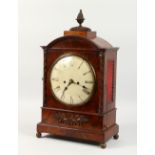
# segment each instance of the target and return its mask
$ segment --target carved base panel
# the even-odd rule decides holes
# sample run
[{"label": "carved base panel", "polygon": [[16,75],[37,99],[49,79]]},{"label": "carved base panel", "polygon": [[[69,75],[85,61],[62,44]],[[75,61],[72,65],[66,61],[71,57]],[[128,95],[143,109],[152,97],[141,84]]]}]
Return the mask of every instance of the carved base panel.
[{"label": "carved base panel", "polygon": [[89,115],[78,113],[73,112],[56,110],[44,108],[42,108],[42,120],[41,122],[45,124],[56,126],[67,127],[67,128],[84,129],[82,128],[97,130],[97,131],[103,128],[102,126],[103,122],[103,117],[98,115]]},{"label": "carved base panel", "polygon": [[51,108],[42,108],[42,118],[41,122],[45,124],[56,126],[59,126],[69,128],[80,129],[84,129],[95,130],[95,132],[102,131],[100,130],[105,130],[115,124],[115,120],[116,110],[114,109],[108,112],[107,112],[103,115],[96,114],[92,115],[92,114],[81,113],[77,113],[69,111],[56,110]]},{"label": "carved base panel", "polygon": [[38,125],[37,123],[37,133],[48,133],[53,135],[66,137],[71,138],[75,138],[80,140],[96,142],[100,143],[104,143],[109,139],[113,137],[114,135],[118,134],[118,125],[116,124],[108,128],[103,132],[103,131],[96,132],[92,130],[82,129],[78,129],[63,127],[51,125],[43,123],[39,123]]}]

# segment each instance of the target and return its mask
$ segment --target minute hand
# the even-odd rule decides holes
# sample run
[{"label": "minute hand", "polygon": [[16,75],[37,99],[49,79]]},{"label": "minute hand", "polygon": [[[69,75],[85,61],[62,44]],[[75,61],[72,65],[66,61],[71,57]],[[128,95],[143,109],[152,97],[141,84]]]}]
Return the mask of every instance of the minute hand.
[{"label": "minute hand", "polygon": [[63,97],[65,92],[72,83],[74,83],[72,79],[70,79],[68,84],[64,89],[62,93],[61,98]]}]

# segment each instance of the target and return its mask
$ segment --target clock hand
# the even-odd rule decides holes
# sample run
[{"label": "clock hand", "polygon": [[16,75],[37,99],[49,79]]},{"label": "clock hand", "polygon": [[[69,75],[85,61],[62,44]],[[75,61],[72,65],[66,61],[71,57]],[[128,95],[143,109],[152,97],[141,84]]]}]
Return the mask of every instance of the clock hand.
[{"label": "clock hand", "polygon": [[67,87],[69,87],[73,82],[74,84],[74,80],[72,79],[70,79],[68,84]]},{"label": "clock hand", "polygon": [[68,84],[64,89],[62,93],[61,98],[63,97],[65,92],[72,83],[73,83],[75,82],[71,79],[70,79]]},{"label": "clock hand", "polygon": [[65,87],[62,93],[61,98],[62,99],[66,90],[67,90],[67,87]]}]

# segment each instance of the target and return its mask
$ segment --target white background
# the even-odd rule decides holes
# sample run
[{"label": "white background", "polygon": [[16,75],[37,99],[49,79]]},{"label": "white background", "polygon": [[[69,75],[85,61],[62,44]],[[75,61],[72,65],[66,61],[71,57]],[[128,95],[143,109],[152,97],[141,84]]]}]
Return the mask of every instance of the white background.
[{"label": "white background", "polygon": [[[57,0],[48,0],[44,1],[38,0],[20,0],[19,3],[19,155],[36,154],[40,155],[43,154],[74,154],[102,154],[104,150],[107,155],[114,154],[129,154],[136,155],[136,78],[136,10],[136,0],[119,0],[115,1],[111,0],[92,0],[94,1],[70,0],[63,1]],[[109,41],[114,46],[120,47],[118,54],[117,77],[117,96],[116,101],[118,110],[117,113],[117,121],[120,126],[120,137],[118,141],[110,140],[107,144],[107,149],[103,150],[98,147],[99,146],[61,140],[50,138],[45,138],[39,139],[35,138],[36,129],[36,125],[40,120],[40,116],[41,112],[40,108],[42,105],[42,80],[41,80],[43,73],[43,54],[40,45],[46,45],[55,38],[63,35],[63,31],[68,29],[73,26],[77,25],[75,19],[80,8],[83,12],[86,19],[84,25],[89,27],[93,30],[97,31],[97,35]]]}]

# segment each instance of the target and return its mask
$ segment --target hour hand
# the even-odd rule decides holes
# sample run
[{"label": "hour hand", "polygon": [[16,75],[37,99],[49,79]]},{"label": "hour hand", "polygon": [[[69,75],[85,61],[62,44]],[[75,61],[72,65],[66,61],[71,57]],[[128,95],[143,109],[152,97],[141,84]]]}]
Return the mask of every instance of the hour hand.
[{"label": "hour hand", "polygon": [[73,82],[74,84],[74,80],[72,79],[70,79],[68,85],[66,87],[68,88]]}]

